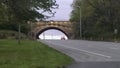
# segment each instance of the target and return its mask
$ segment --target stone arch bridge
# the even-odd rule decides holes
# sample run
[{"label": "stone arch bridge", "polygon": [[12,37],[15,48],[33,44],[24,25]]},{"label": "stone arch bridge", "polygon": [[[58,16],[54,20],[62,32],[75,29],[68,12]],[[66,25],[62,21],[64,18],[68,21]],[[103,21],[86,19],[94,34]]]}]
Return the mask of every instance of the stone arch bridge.
[{"label": "stone arch bridge", "polygon": [[58,30],[62,32],[70,39],[71,39],[75,36],[73,36],[73,31],[72,22],[66,21],[42,21],[44,22],[40,21],[42,22],[36,22],[32,24],[31,22],[32,26],[32,34],[35,39],[39,39],[39,35],[43,32],[50,29],[54,29]]}]

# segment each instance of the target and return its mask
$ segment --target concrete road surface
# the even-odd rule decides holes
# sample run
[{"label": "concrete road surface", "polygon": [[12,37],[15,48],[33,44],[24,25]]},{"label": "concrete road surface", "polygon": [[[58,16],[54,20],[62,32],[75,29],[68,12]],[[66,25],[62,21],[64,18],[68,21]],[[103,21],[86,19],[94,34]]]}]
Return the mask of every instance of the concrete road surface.
[{"label": "concrete road surface", "polygon": [[[120,68],[120,43],[106,42],[91,41],[77,40],[59,40],[61,41],[57,40],[40,40],[44,43],[47,44],[51,47],[58,50],[63,53],[64,53],[73,58],[76,62],[75,64],[69,65],[71,66],[67,68],[96,68],[97,65],[97,68]],[[100,67],[103,66],[105,67]],[[80,67],[81,66],[83,67]],[[115,67],[116,66],[118,67]]]}]

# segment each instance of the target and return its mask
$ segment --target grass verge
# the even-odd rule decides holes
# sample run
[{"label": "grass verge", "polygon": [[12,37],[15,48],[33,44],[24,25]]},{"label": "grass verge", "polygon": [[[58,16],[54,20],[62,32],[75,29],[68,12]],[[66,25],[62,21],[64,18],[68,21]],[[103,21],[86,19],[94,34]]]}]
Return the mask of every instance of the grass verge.
[{"label": "grass verge", "polygon": [[16,40],[7,40],[3,39],[5,40],[0,40],[0,68],[56,68],[64,66],[70,64],[72,61],[73,60],[69,57],[49,47],[48,46],[36,41],[24,40],[22,40],[21,45],[18,45]]}]

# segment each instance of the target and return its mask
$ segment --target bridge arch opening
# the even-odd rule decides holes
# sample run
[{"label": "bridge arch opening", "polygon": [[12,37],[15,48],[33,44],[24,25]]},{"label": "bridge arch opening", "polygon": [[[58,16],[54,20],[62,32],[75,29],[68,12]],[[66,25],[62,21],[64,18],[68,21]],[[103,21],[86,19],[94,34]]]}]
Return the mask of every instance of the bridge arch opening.
[{"label": "bridge arch opening", "polygon": [[65,40],[69,39],[69,37],[65,31],[59,28],[55,27],[49,27],[45,28],[39,31],[37,35],[36,36],[37,39],[51,39],[54,40],[52,39],[57,40]]}]

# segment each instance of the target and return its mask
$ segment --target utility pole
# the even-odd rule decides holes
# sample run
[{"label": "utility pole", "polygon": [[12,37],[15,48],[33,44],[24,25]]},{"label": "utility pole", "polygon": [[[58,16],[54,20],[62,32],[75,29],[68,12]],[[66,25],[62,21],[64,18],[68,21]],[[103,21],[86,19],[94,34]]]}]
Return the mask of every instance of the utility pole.
[{"label": "utility pole", "polygon": [[117,37],[118,29],[114,29],[114,35],[115,33],[114,40],[116,43],[117,41]]},{"label": "utility pole", "polygon": [[82,17],[81,12],[81,6],[77,6],[78,9],[79,7],[79,24],[80,30],[79,28],[80,32],[80,37],[82,40],[82,26],[81,17],[82,19],[81,15]]},{"label": "utility pole", "polygon": [[33,39],[32,30],[32,22],[30,21],[26,22],[29,24],[30,29],[30,33],[27,35],[29,35],[29,39],[33,40],[31,39]]},{"label": "utility pole", "polygon": [[43,32],[43,38],[45,41],[45,32]]},{"label": "utility pole", "polygon": [[32,30],[32,22],[30,22],[30,33],[31,39],[33,39]]},{"label": "utility pole", "polygon": [[21,38],[21,26],[19,22],[18,29],[18,44],[21,44],[21,40],[20,42]]}]

